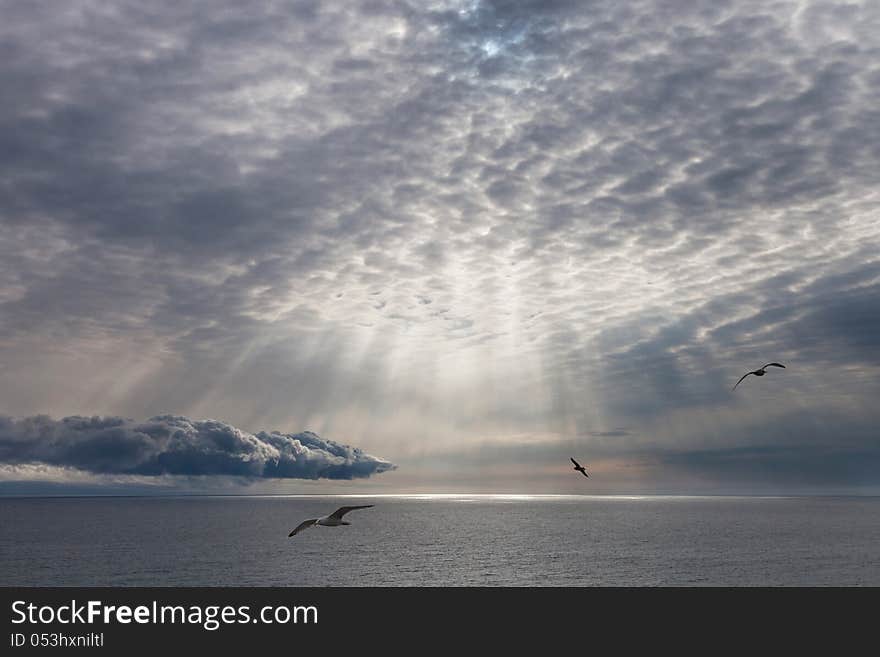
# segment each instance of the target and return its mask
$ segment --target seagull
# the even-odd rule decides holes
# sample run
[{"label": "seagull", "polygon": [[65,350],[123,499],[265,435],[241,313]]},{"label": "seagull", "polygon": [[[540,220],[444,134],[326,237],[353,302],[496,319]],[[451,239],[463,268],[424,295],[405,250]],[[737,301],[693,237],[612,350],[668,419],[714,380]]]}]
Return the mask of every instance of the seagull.
[{"label": "seagull", "polygon": [[289,537],[291,537],[303,530],[316,525],[329,526],[350,525],[351,523],[341,520],[345,514],[353,510],[368,508],[375,506],[369,503],[368,505],[352,506],[345,506],[341,507],[329,515],[322,517],[309,519],[302,522],[294,530],[290,532]]},{"label": "seagull", "polygon": [[766,368],[772,366],[783,368],[785,368],[785,366],[779,363],[769,363],[765,365],[761,368],[757,370],[749,372],[742,376],[740,380],[734,385],[733,390],[749,375],[764,376]]},{"label": "seagull", "polygon": [[570,456],[570,459],[574,465],[574,470],[579,472],[583,474],[585,477],[589,478],[589,476],[585,470],[585,468],[572,458]]}]

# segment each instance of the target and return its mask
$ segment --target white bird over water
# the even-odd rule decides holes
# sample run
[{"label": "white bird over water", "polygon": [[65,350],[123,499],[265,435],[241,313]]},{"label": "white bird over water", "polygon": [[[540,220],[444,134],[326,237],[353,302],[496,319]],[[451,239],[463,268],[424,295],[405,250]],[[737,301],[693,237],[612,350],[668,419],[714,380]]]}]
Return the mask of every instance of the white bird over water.
[{"label": "white bird over water", "polygon": [[749,372],[742,376],[740,380],[734,385],[733,389],[735,389],[747,376],[752,375],[759,376],[764,376],[766,372],[766,368],[772,366],[781,368],[785,368],[785,366],[779,363],[768,363],[758,370],[753,371]]},{"label": "white bird over water", "polygon": [[341,507],[329,515],[322,517],[305,520],[292,531],[290,532],[289,537],[291,537],[303,530],[316,525],[327,526],[331,526],[350,525],[351,523],[341,520],[345,514],[353,510],[369,508],[375,505],[369,504],[370,505],[350,506],[345,506]]}]

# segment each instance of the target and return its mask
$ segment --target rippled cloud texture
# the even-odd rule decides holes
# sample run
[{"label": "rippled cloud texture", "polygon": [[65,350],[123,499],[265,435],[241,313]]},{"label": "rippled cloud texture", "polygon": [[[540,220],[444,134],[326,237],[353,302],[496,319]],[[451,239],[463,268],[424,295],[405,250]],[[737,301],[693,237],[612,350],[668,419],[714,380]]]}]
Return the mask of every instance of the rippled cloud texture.
[{"label": "rippled cloud texture", "polygon": [[[442,2],[52,2],[6,1],[0,38],[0,277],[0,411],[16,417],[81,413],[148,417],[161,413],[220,418],[251,431],[263,426],[306,428],[384,455],[402,467],[378,479],[401,489],[570,491],[583,482],[565,480],[569,454],[592,466],[591,490],[829,487],[864,490],[880,483],[880,135],[880,3],[866,1]],[[730,390],[743,372],[780,360],[788,367]]]}]

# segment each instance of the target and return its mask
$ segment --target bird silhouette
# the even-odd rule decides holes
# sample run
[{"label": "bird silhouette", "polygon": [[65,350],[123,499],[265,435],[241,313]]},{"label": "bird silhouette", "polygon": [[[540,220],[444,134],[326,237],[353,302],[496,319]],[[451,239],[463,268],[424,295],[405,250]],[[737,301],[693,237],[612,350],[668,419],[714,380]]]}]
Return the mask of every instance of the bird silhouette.
[{"label": "bird silhouette", "polygon": [[375,505],[348,506],[341,507],[331,514],[323,517],[308,519],[299,524],[295,529],[290,532],[289,537],[291,537],[303,530],[316,525],[325,526],[331,526],[350,525],[351,523],[341,520],[345,514],[353,510],[368,508]]},{"label": "bird silhouette", "polygon": [[785,368],[785,366],[779,363],[769,363],[765,365],[761,368],[754,371],[748,372],[742,376],[738,382],[734,385],[733,389],[735,389],[747,376],[752,375],[759,376],[764,376],[766,372],[767,367],[773,366],[781,368]]},{"label": "bird silhouette", "polygon": [[579,472],[583,474],[585,477],[589,478],[589,476],[586,471],[584,467],[582,466],[574,459],[570,457],[570,459],[574,465],[574,470]]}]

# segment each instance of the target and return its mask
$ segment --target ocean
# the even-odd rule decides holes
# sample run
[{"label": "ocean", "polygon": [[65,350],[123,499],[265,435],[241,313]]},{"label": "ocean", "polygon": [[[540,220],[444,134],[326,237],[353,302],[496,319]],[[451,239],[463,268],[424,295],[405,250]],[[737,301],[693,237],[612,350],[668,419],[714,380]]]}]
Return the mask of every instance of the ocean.
[{"label": "ocean", "polygon": [[[318,496],[234,497],[0,498],[0,585],[11,586],[760,586],[880,586],[880,498],[855,497],[481,496],[413,496],[365,497]],[[328,514],[340,506],[366,503],[376,506],[346,515],[352,526],[311,528],[290,539],[287,533],[304,519]]]}]

